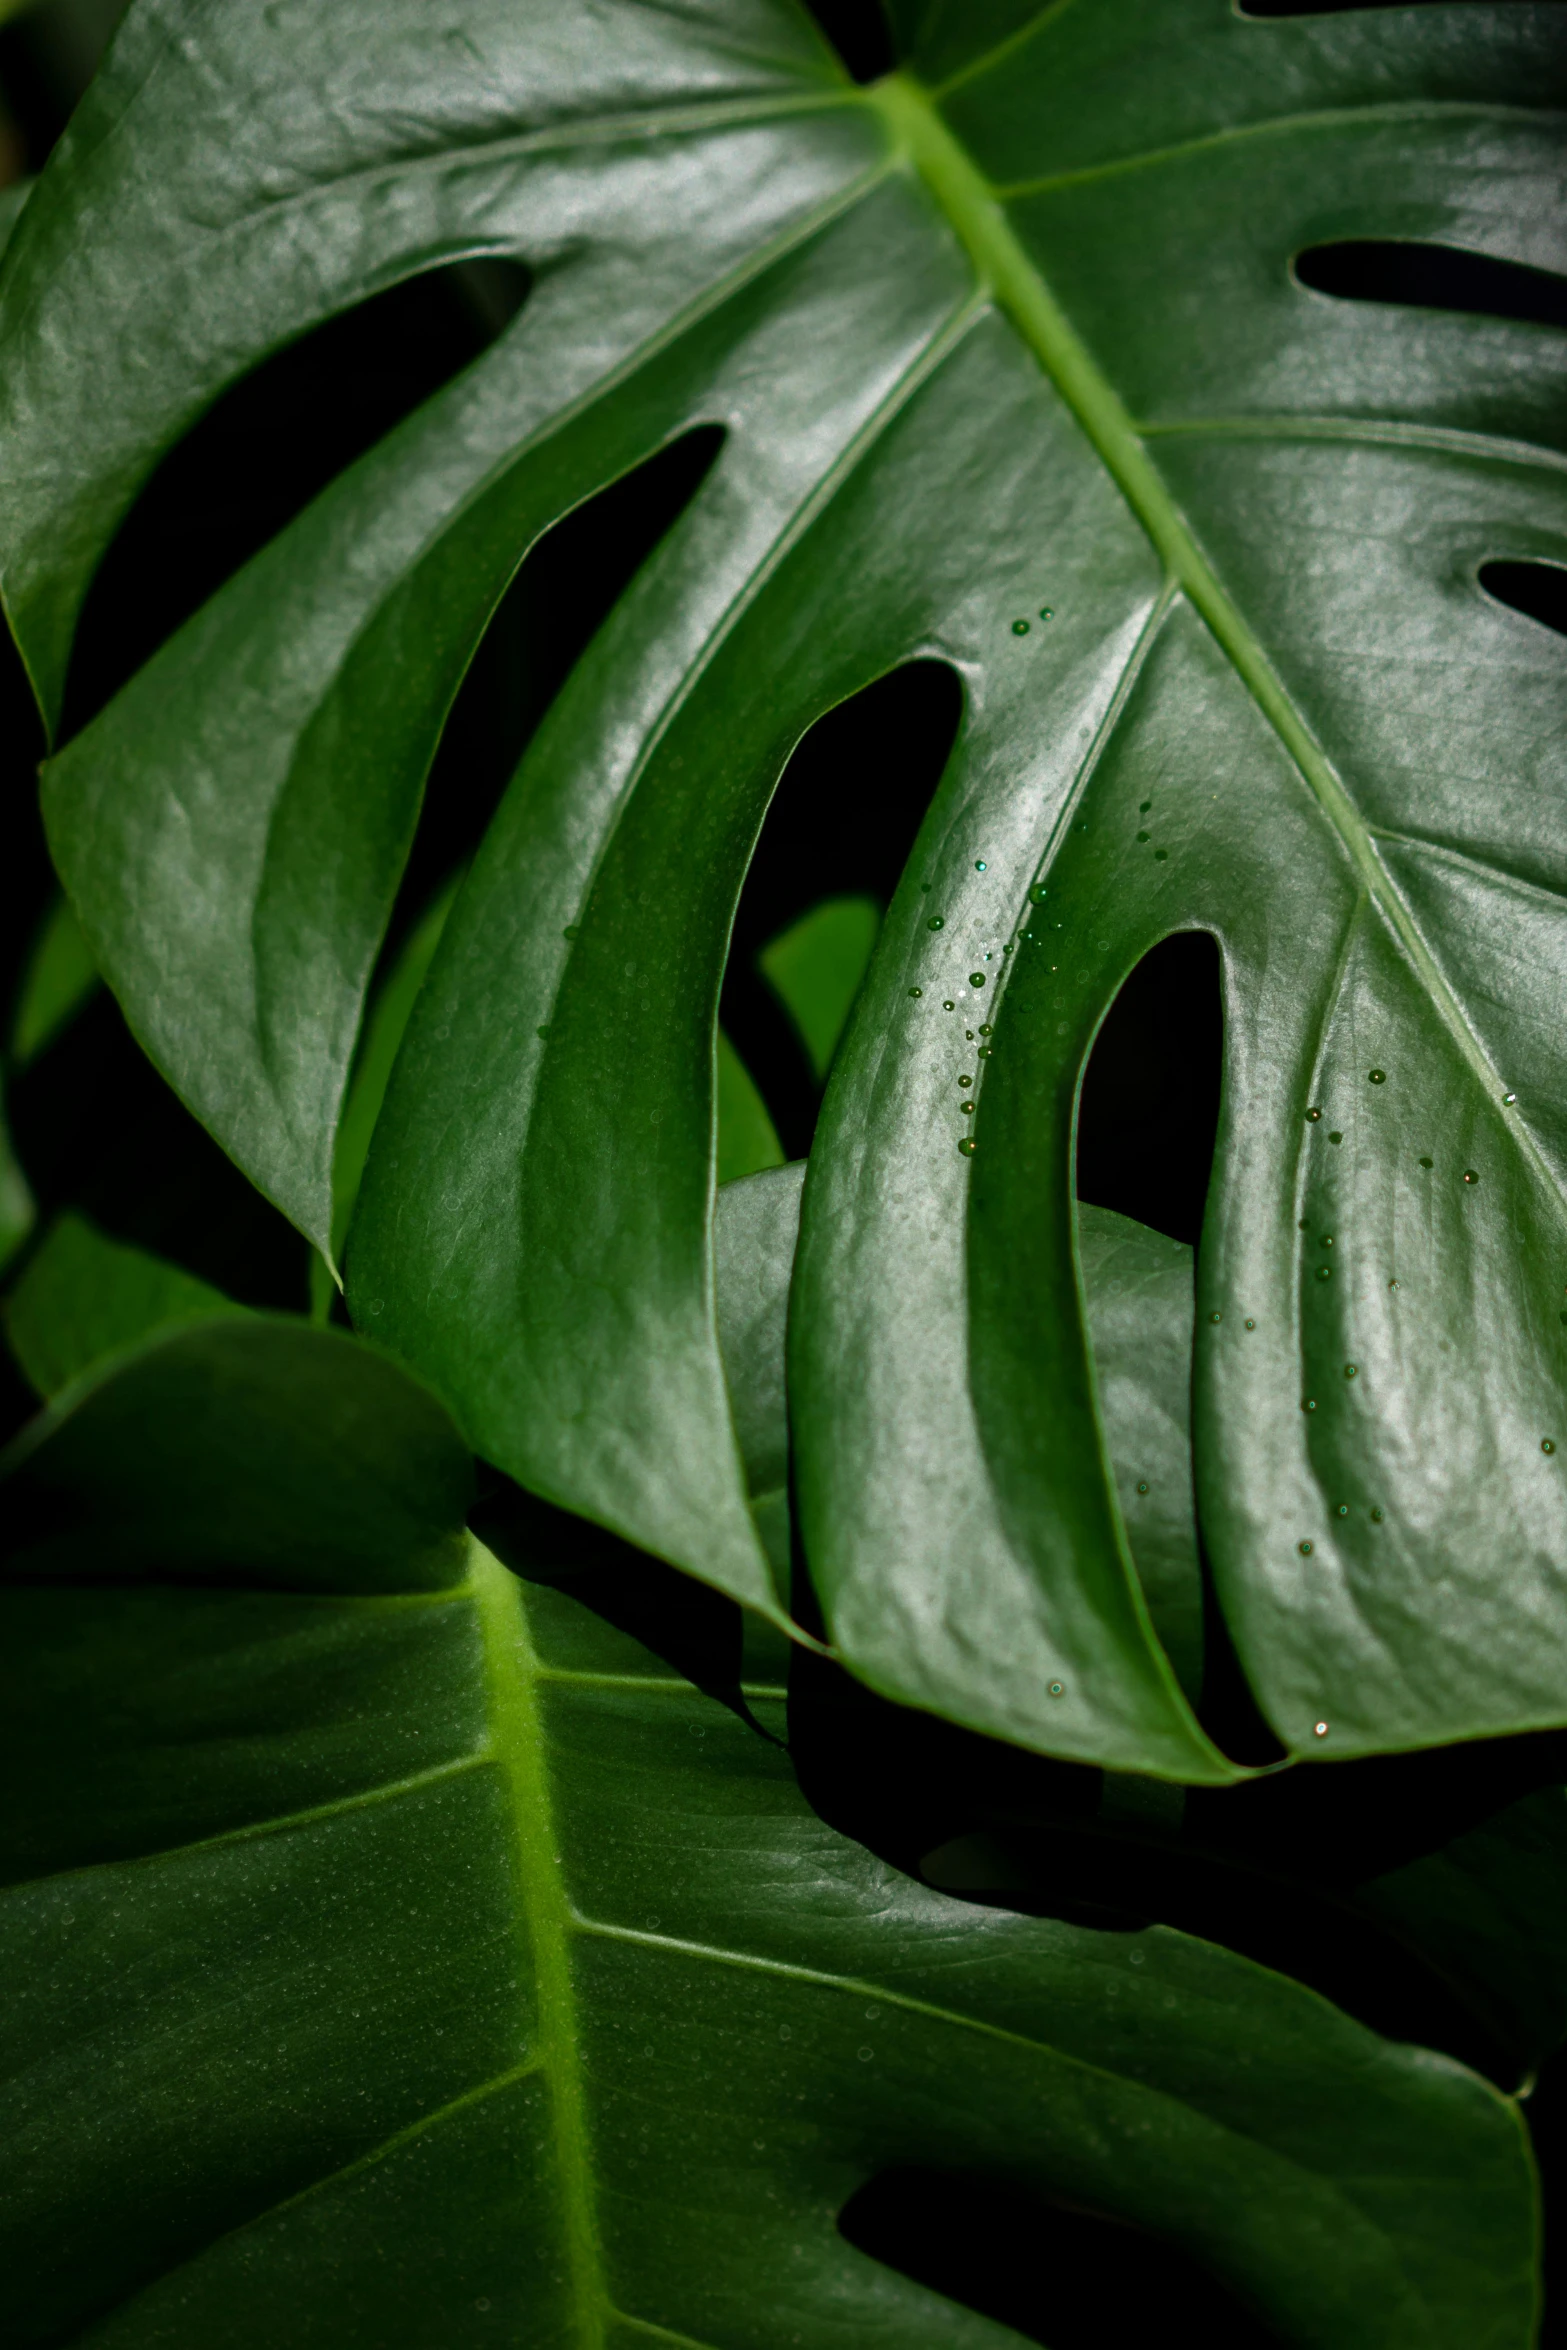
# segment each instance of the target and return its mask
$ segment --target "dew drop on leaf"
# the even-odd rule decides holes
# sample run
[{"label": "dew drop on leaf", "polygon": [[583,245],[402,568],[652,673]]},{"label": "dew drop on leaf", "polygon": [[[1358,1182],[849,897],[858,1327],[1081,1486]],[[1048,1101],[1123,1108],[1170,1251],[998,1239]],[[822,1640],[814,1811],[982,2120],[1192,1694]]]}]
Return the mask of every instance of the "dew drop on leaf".
[{"label": "dew drop on leaf", "polygon": [[918,987],[912,987],[908,992],[911,999],[921,999],[923,990]]},{"label": "dew drop on leaf", "polygon": [[1431,1169],[1434,1163],[1431,1157],[1427,1156],[1422,1156],[1419,1161],[1420,1166],[1425,1169]]},{"label": "dew drop on leaf", "polygon": [[1139,1480],[1136,1485],[1136,1489],[1139,1494],[1146,1495],[1150,1489],[1148,1480]]},{"label": "dew drop on leaf", "polygon": [[1148,799],[1140,804],[1140,813],[1146,813],[1152,810],[1152,800]]},{"label": "dew drop on leaf", "polygon": [[1548,1455],[1554,1453],[1555,1447],[1553,1440],[1546,1439],[1542,1440],[1541,1447],[1542,1452]]},{"label": "dew drop on leaf", "polygon": [[1304,1557],[1310,1557],[1313,1553],[1313,1543],[1309,1540],[1302,1540],[1298,1545],[1299,1554]]},{"label": "dew drop on leaf", "polygon": [[1029,632],[1030,623],[1025,619],[1019,618],[1012,623],[1012,633],[1016,636],[1026,636]]},{"label": "dew drop on leaf", "polygon": [[1244,1328],[1249,1331],[1256,1329],[1255,1319],[1247,1317],[1244,1322]]},{"label": "dew drop on leaf", "polygon": [[1041,620],[1047,622],[1053,619],[1054,615],[1053,607],[1040,607],[1039,616]]},{"label": "dew drop on leaf", "polygon": [[1337,1505],[1335,1514],[1341,1518],[1347,1517],[1349,1513],[1349,1505],[1342,1503]]},{"label": "dew drop on leaf", "polygon": [[1383,1522],[1385,1514],[1384,1510],[1379,1506],[1375,1506],[1370,1509],[1369,1515],[1372,1522],[1379,1524]]},{"label": "dew drop on leaf", "polygon": [[1344,1365],[1344,1375],[1346,1379],[1354,1379],[1358,1374],[1358,1366],[1350,1361]]},{"label": "dew drop on leaf", "polygon": [[1332,1267],[1328,1265],[1321,1265],[1316,1270],[1316,1278],[1320,1281],[1329,1280],[1332,1276]]},{"label": "dew drop on leaf", "polygon": [[1059,1681],[1052,1681],[1048,1686],[1048,1694],[1054,1698],[1060,1698],[1064,1693],[1064,1684]]},{"label": "dew drop on leaf", "polygon": [[543,1025],[537,1028],[537,1035],[540,1040],[547,1040],[550,1032],[547,1025]]},{"label": "dew drop on leaf", "polygon": [[1320,1108],[1312,1107],[1305,1113],[1307,1122],[1319,1122],[1323,1113]]},{"label": "dew drop on leaf", "polygon": [[1136,836],[1139,843],[1145,843],[1152,837],[1147,830],[1140,830]]},{"label": "dew drop on leaf", "polygon": [[1043,883],[1036,883],[1031,888],[1029,894],[1031,901],[1037,904],[1042,904],[1046,901],[1048,894],[1048,887]]},{"label": "dew drop on leaf", "polygon": [[977,989],[985,984],[985,974],[981,972],[970,972],[969,977],[969,984]]},{"label": "dew drop on leaf", "polygon": [[955,1002],[951,999],[944,999],[943,1008],[949,1012],[955,1010]]},{"label": "dew drop on leaf", "polygon": [[[991,1024],[981,1024],[978,1033],[982,1036],[988,1037],[993,1032]],[[1567,1294],[1567,1290],[1564,1290],[1564,1294]]]},{"label": "dew drop on leaf", "polygon": [[1466,1185],[1473,1185],[1478,1183],[1479,1177],[1476,1170],[1466,1170],[1462,1179]]},{"label": "dew drop on leaf", "polygon": [[927,927],[932,931],[938,931],[944,928],[944,918],[938,915],[934,915],[928,919]]},{"label": "dew drop on leaf", "polygon": [[973,1115],[976,1105],[972,1100],[965,1100],[960,1105],[960,1112],[965,1115]]},{"label": "dew drop on leaf", "polygon": [[580,933],[578,925],[573,924],[565,926],[562,935],[568,941],[576,939]]},{"label": "dew drop on leaf", "polygon": [[1154,851],[1155,861],[1167,861],[1168,852],[1162,849],[1158,849]]},{"label": "dew drop on leaf", "polygon": [[1376,1086],[1385,1083],[1385,1072],[1379,1069],[1372,1069],[1368,1074],[1368,1081]]},{"label": "dew drop on leaf", "polygon": [[1316,1398],[1308,1398],[1302,1400],[1301,1408],[1304,1412],[1311,1413],[1316,1411],[1317,1405]]},{"label": "dew drop on leaf", "polygon": [[958,1150],[965,1155],[973,1155],[976,1149],[976,1143],[971,1136],[965,1135],[958,1143]]},{"label": "dew drop on leaf", "polygon": [[981,873],[985,872],[988,868],[985,860],[981,859],[975,861],[975,870]]},{"label": "dew drop on leaf", "polygon": [[1511,1106],[1515,1104],[1518,1098],[1515,1092],[1504,1092],[1501,1097],[1502,1102],[1504,1106]]},{"label": "dew drop on leaf", "polygon": [[1211,1324],[1219,1324],[1222,1320],[1222,1312],[1216,1309],[1210,1312],[1208,1318]]},{"label": "dew drop on leaf", "polygon": [[1319,1738],[1327,1736],[1329,1732],[1329,1724],[1325,1721],[1318,1721],[1314,1726],[1314,1735]]}]

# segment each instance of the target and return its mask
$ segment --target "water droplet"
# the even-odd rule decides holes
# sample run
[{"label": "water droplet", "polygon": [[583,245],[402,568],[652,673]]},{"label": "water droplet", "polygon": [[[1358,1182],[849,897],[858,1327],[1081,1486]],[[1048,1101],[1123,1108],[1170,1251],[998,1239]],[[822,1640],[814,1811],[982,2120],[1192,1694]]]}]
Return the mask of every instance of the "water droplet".
[{"label": "water droplet", "polygon": [[879,2019],[880,2007],[874,2004],[867,2007],[865,2013],[866,2019],[873,2022]]},{"label": "water droplet", "polygon": [[1513,1106],[1516,1102],[1518,1097],[1515,1092],[1504,1092],[1501,1097],[1502,1102],[1504,1106]]},{"label": "water droplet", "polygon": [[974,1155],[976,1148],[976,1143],[971,1136],[966,1135],[958,1141],[958,1150],[965,1155]]},{"label": "water droplet", "polygon": [[1041,620],[1047,622],[1053,619],[1054,615],[1053,607],[1041,607],[1039,611],[1039,616]]},{"label": "water droplet", "polygon": [[785,2024],[778,2027],[778,2036],[781,2042],[788,2042],[792,2037],[792,2028]]},{"label": "water droplet", "polygon": [[965,1037],[967,1041],[974,1041],[975,1031],[965,1030]]},{"label": "water droplet", "polygon": [[368,1309],[370,1315],[377,1316],[382,1313],[384,1306],[384,1299],[375,1299],[370,1302]]},{"label": "water droplet", "polygon": [[1344,1375],[1346,1379],[1354,1379],[1358,1374],[1358,1366],[1350,1361],[1344,1365]]},{"label": "water droplet", "polygon": [[1338,1131],[1331,1131],[1328,1137],[1330,1144],[1341,1145],[1343,1138],[1342,1132]]},{"label": "water droplet", "polygon": [[1029,632],[1029,623],[1026,619],[1018,618],[1012,624],[1012,633],[1016,636],[1026,636]]},{"label": "water droplet", "polygon": [[1059,1681],[1052,1681],[1048,1686],[1048,1693],[1051,1697],[1058,1698],[1064,1694],[1064,1684]]},{"label": "water droplet", "polygon": [[1390,1278],[1388,1285],[1390,1291],[1398,1291],[1401,1285],[1396,1278]]},{"label": "water droplet", "polygon": [[1479,1177],[1476,1170],[1466,1170],[1462,1179],[1466,1185],[1473,1185],[1478,1183]]},{"label": "water droplet", "polygon": [[1211,1324],[1219,1324],[1222,1320],[1222,1312],[1219,1310],[1212,1310],[1208,1318]]},{"label": "water droplet", "polygon": [[873,2050],[869,2047],[861,2047],[857,2052],[859,2062],[868,2063],[873,2060]]},{"label": "water droplet", "polygon": [[1138,843],[1146,843],[1151,837],[1150,833],[1146,830],[1139,830],[1136,836]]},{"label": "water droplet", "polygon": [[988,1045],[980,1045],[977,1049],[977,1057],[982,1058],[991,1057],[993,1048]]},{"label": "water droplet", "polygon": [[[993,1033],[992,1024],[982,1023],[979,1029],[979,1035],[987,1037]],[[1566,1290],[1563,1294],[1567,1294]]]},{"label": "water droplet", "polygon": [[575,940],[580,934],[579,926],[574,924],[565,927],[562,936],[568,940]]},{"label": "water droplet", "polygon": [[1349,1513],[1349,1504],[1342,1504],[1337,1505],[1335,1514],[1341,1518],[1347,1517]]},{"label": "water droplet", "polygon": [[1379,1524],[1383,1522],[1385,1513],[1381,1506],[1373,1506],[1369,1513],[1371,1521]]},{"label": "water droplet", "polygon": [[1431,1169],[1434,1163],[1431,1157],[1427,1156],[1422,1156],[1419,1161],[1420,1166],[1425,1169]]},{"label": "water droplet", "polygon": [[1314,1123],[1320,1121],[1322,1114],[1321,1108],[1313,1107],[1306,1112],[1306,1121]]},{"label": "water droplet", "polygon": [[1548,1455],[1554,1453],[1555,1447],[1553,1440],[1546,1439],[1542,1441],[1541,1448],[1542,1452]]},{"label": "water droplet", "polygon": [[1168,852],[1162,849],[1154,850],[1154,855],[1155,861],[1167,861]]},{"label": "water droplet", "polygon": [[918,987],[911,987],[908,992],[911,999],[920,999],[922,996],[922,989]]},{"label": "water droplet", "polygon": [[967,1099],[960,1104],[961,1113],[966,1116],[974,1113],[976,1105],[972,1099]]},{"label": "water droplet", "polygon": [[1146,1495],[1150,1489],[1148,1480],[1138,1480],[1136,1487],[1136,1491],[1142,1495]]},{"label": "water droplet", "polygon": [[1310,1557],[1313,1553],[1313,1543],[1309,1540],[1302,1540],[1298,1545],[1299,1554],[1304,1557]]},{"label": "water droplet", "polygon": [[1316,1268],[1316,1278],[1320,1281],[1325,1281],[1332,1278],[1332,1266],[1324,1264]]},{"label": "water droplet", "polygon": [[1373,1084],[1378,1085],[1385,1083],[1385,1072],[1379,1069],[1372,1069],[1368,1074],[1368,1081]]},{"label": "water droplet", "polygon": [[953,1011],[956,1007],[953,999],[943,999],[943,1008],[949,1012]]},{"label": "water droplet", "polygon": [[487,2312],[491,2306],[490,2298],[481,2296],[476,2298],[475,2307],[480,2312]]},{"label": "water droplet", "polygon": [[1331,1234],[1324,1234],[1321,1238],[1321,1245],[1323,1248],[1330,1249],[1334,1246],[1334,1236]]},{"label": "water droplet", "polygon": [[920,884],[921,894],[928,894],[934,885],[929,881],[925,881]]},{"label": "water droplet", "polygon": [[981,873],[985,872],[988,868],[985,860],[981,859],[975,861],[975,870]]},{"label": "water droplet", "polygon": [[537,1035],[540,1040],[546,1040],[550,1032],[547,1025],[540,1025],[537,1030]]},{"label": "water droplet", "polygon": [[1048,886],[1042,883],[1036,883],[1031,888],[1029,894],[1031,901],[1037,904],[1042,904],[1046,901],[1048,894]]},{"label": "water droplet", "polygon": [[1314,1735],[1319,1738],[1329,1735],[1329,1724],[1325,1721],[1318,1721],[1314,1726]]},{"label": "water droplet", "polygon": [[1249,1331],[1254,1330],[1257,1324],[1253,1318],[1246,1318],[1244,1322],[1244,1328]]},{"label": "water droplet", "polygon": [[1317,1408],[1316,1398],[1307,1398],[1302,1401],[1301,1410],[1309,1413],[1314,1412]]},{"label": "water droplet", "polygon": [[981,972],[970,972],[969,977],[969,982],[972,987],[979,988],[985,984],[985,974]]},{"label": "water droplet", "polygon": [[963,1088],[967,1088],[971,1086],[973,1082],[972,1076],[967,1074],[960,1074],[957,1080],[958,1085]]},{"label": "water droplet", "polygon": [[933,932],[941,930],[944,926],[944,918],[938,915],[934,915],[928,919],[927,927]]}]

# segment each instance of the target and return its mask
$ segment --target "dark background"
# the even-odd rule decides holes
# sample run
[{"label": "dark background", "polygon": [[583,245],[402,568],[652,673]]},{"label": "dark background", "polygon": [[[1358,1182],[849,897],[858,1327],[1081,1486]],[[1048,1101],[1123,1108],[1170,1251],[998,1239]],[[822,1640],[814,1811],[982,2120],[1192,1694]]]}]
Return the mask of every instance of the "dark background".
[{"label": "dark background", "polygon": [[[1435,1976],[1355,1915],[1346,1894],[1356,1880],[1428,1850],[1523,1792],[1566,1776],[1561,1740],[1548,1736],[1303,1772],[1188,1801],[1179,1827],[1112,1830],[1100,1820],[1101,1773],[1041,1760],[885,1704],[818,1661],[795,1665],[790,1732],[805,1791],[825,1817],[913,1875],[935,1848],[977,1833],[1006,1858],[1007,1887],[972,1897],[1122,1932],[1156,1918],[1223,1942],[1312,1983],[1379,2030],[1446,2049],[1514,2087],[1505,2058]],[[377,297],[271,360],[225,398],[166,463],[140,500],[92,592],[69,681],[68,730],[90,717],[172,629],[354,457],[473,358],[527,296],[524,272],[486,263],[437,272]],[[10,1093],[14,1139],[45,1219],[68,1204],[256,1305],[305,1307],[306,1247],[190,1119],[135,1046],[111,998],[100,992]],[[956,681],[940,663],[916,663],[880,682],[813,728],[779,786],[738,914],[722,1016],[767,1099],[790,1157],[808,1151],[819,1097],[792,1031],[755,970],[756,950],[823,895],[862,890],[886,903],[942,768],[960,715]],[[1055,2350],[1139,2344],[1172,2320],[1216,2350],[1255,2350],[1270,2337],[1177,2254],[1092,2215],[1049,2208],[998,2181],[892,2172],[855,2197],[841,2223],[856,2244]],[[431,778],[425,815],[387,950],[479,836],[540,714],[612,601],[700,484],[717,436],[694,433],[565,521],[528,556],[466,681]],[[1079,1193],[1196,1244],[1212,1154],[1224,1044],[1216,951],[1202,935],[1166,940],[1128,981],[1106,1022],[1085,1079],[1078,1154]],[[41,166],[89,72],[115,0],[57,0],[0,32],[0,179]],[[1567,320],[1561,280],[1431,249],[1362,243],[1301,256],[1300,273],[1325,293]],[[737,1671],[737,1621],[723,1601],[584,1530],[562,1530],[589,1597],[702,1678]],[[0,879],[0,977],[8,998],[51,892],[32,779],[40,739],[18,662],[0,649],[0,774],[8,855]],[[1210,1608],[1207,1724],[1232,1752],[1262,1760],[1270,1744]],[[861,80],[892,64],[874,0],[821,0],[815,11]],[[1528,2104],[1554,2208],[1567,2166],[1567,2081],[1558,2062]],[[1562,573],[1511,564],[1486,575],[1493,593],[1562,628]],[[32,1404],[11,1369],[0,1370],[0,1408],[14,1427]],[[496,1482],[486,1503],[496,1527],[532,1506]],[[1257,15],[1305,10],[1252,0]]]}]

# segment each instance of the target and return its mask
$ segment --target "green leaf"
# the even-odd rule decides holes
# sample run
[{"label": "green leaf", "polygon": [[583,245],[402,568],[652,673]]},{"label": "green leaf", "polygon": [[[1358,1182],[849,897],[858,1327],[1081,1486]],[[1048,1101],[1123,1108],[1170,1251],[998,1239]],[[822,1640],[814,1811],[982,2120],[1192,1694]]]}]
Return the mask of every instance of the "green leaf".
[{"label": "green leaf", "polygon": [[758,1171],[783,1165],[784,1155],[767,1108],[746,1067],[727,1036],[720,1029],[716,1036],[715,1122],[716,1126],[716,1182],[721,1186]]},{"label": "green leaf", "polygon": [[[361,1004],[445,708],[515,562],[555,517],[682,433],[721,421],[724,452],[556,700],[483,844],[398,1058],[366,1169],[348,1288],[356,1318],[439,1387],[477,1448],[516,1478],[760,1607],[775,1608],[722,1375],[712,1281],[714,1020],[733,911],[775,778],[815,717],[910,657],[946,658],[964,678],[965,721],[838,1054],[813,1154],[790,1327],[800,1533],[836,1644],[878,1688],[1050,1753],[1199,1782],[1234,1773],[1196,1724],[1141,1598],[1095,1401],[1070,1206],[1073,1108],[1089,1045],[1123,976],[1172,929],[1208,929],[1222,947],[1227,1028],[1224,1119],[1199,1269],[1194,1428],[1202,1535],[1241,1666],[1289,1754],[1331,1759],[1567,1719],[1566,1092],[1562,1082],[1561,640],[1480,589],[1483,561],[1567,559],[1558,330],[1326,297],[1297,280],[1293,256],[1339,238],[1451,242],[1523,266],[1554,267],[1561,12],[1532,4],[1255,19],[1210,0],[902,11],[906,70],[855,89],[789,0],[693,0],[679,9],[464,0],[437,25],[415,0],[201,14],[141,0],[32,200],[0,283],[6,601],[46,707],[55,709],[80,598],[137,486],[222,386],[322,317],[419,268],[487,250],[527,261],[535,292],[496,346],[343,477],[187,626],[47,771],[49,836],[101,962],[146,1047],[242,1166],[325,1246],[335,1125]],[[994,1055],[967,1071],[947,1001],[986,1011]]]},{"label": "green leaf", "polygon": [[5,1114],[3,1092],[0,1090],[0,1270],[4,1269],[31,1233],[36,1214],[33,1198],[23,1170],[15,1154]]},{"label": "green leaf", "polygon": [[18,2346],[87,2338],[109,2350],[510,2340],[708,2345],[871,2340],[979,2350],[1017,2340],[853,2250],[834,2222],[855,2187],[895,2164],[968,2168],[1111,2214],[1182,2245],[1302,2349],[1526,2350],[1533,2320],[1533,2182],[1517,2109],[1449,2060],[1379,2039],[1280,1976],[1166,1929],[1116,1936],[968,1907],[911,1882],[823,1824],[801,1800],[782,1741],[780,1690],[751,1685],[744,1708],[703,1692],[573,1599],[545,1550],[515,1575],[461,1533],[465,1468],[440,1410],[396,1369],[340,1335],[254,1318],[167,1338],[42,1424],[12,1460],[5,1591],[4,2019],[1,2307]]},{"label": "green leaf", "polygon": [[111,1240],[80,1214],[66,1213],[55,1222],[4,1305],[5,1332],[12,1351],[37,1393],[50,1400],[105,1359],[165,1328],[248,1311],[199,1278],[147,1252]]},{"label": "green leaf", "polygon": [[19,1070],[35,1060],[97,988],[100,979],[89,945],[67,900],[60,896],[46,918],[25,970],[13,1018],[10,1051],[12,1062]]},{"label": "green leaf", "polygon": [[819,1085],[824,1081],[873,953],[882,915],[873,901],[859,896],[826,900],[765,946],[758,959],[764,976],[789,1013],[805,1047],[812,1073]]},{"label": "green leaf", "polygon": [[1431,1853],[1356,1888],[1356,1906],[1398,1933],[1441,1970],[1504,2047],[1517,2050],[1522,2064],[1533,2069],[1567,2040],[1567,1787],[1541,1788]]}]

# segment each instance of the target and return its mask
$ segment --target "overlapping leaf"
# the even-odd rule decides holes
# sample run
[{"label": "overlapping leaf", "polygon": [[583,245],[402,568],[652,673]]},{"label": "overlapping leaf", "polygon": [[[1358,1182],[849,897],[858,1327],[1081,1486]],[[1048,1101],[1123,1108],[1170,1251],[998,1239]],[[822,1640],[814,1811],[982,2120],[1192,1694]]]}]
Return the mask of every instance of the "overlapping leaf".
[{"label": "overlapping leaf", "polygon": [[[335,1124],[363,992],[443,714],[486,615],[531,538],[574,501],[683,430],[721,423],[720,460],[552,710],[471,870],[393,1076],[347,1257],[355,1315],[439,1385],[474,1443],[527,1482],[775,1614],[780,1590],[753,1523],[717,1351],[711,1254],[713,1017],[732,908],[773,779],[811,718],[915,653],[960,669],[966,718],[835,1072],[807,1189],[790,1370],[803,1540],[837,1643],[880,1687],[1052,1751],[1201,1780],[1231,1770],[1198,1729],[1138,1593],[1093,1393],[1070,1214],[1072,1109],[1084,1056],[1120,977],[1171,928],[1211,929],[1225,958],[1226,1109],[1200,1270],[1195,1433],[1203,1532],[1238,1653],[1288,1749],[1341,1756],[1567,1717],[1561,1026],[1560,641],[1484,596],[1482,562],[1567,557],[1557,330],[1329,300],[1298,282],[1291,258],[1334,239],[1416,238],[1551,267],[1563,26],[1550,7],[1487,5],[1250,21],[1219,0],[908,11],[906,72],[856,92],[787,0],[571,9],[483,0],[242,10],[142,0],[26,217],[3,290],[9,608],[46,703],[55,706],[80,595],[136,485],[206,401],[286,337],[396,276],[467,252],[507,251],[535,273],[530,304],[492,352],[355,468],[191,624],[50,771],[50,837],[103,967],[169,1077],[258,1181],[325,1245]],[[995,1050],[975,1068],[949,1001],[985,1009]],[[981,1095],[966,1158],[957,1079]]]},{"label": "overlapping leaf", "polygon": [[636,2342],[993,2345],[1017,2340],[852,2250],[833,2223],[852,2189],[891,2162],[957,2163],[1110,2212],[1182,2243],[1293,2344],[1524,2350],[1532,2328],[1532,2187],[1516,2109],[1446,2059],[1382,2041],[1276,1974],[1164,1929],[1118,1936],[970,1907],[913,1884],[819,1822],[795,1789],[775,1686],[707,1695],[574,1599],[544,1548],[515,1576],[462,1532],[468,1463],[443,1411],[396,1368],[345,1337],[253,1316],[176,1332],[71,1393],[11,1451],[3,1589],[7,1818],[0,1923],[10,1995],[0,2025],[6,2340],[140,2349],[276,2343]]}]

